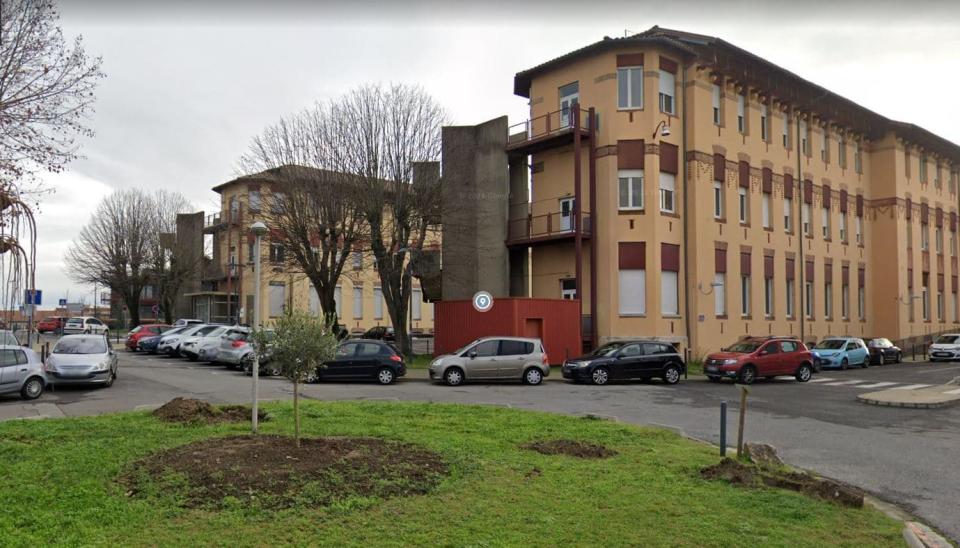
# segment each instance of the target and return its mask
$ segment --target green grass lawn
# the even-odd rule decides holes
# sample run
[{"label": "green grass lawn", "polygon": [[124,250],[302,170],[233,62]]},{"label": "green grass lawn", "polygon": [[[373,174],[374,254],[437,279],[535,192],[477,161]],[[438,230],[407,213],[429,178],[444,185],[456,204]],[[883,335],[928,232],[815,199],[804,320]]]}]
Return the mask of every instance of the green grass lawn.
[{"label": "green grass lawn", "polygon": [[419,354],[414,356],[408,364],[408,368],[413,369],[427,369],[433,359],[433,356],[428,354]]},{"label": "green grass lawn", "polygon": [[[72,545],[149,546],[387,545],[556,546],[572,545],[769,546],[901,546],[900,525],[872,509],[850,509],[775,489],[747,490],[701,479],[697,470],[718,460],[714,449],[659,429],[639,428],[618,423],[492,407],[418,403],[304,403],[304,435],[380,436],[421,445],[442,455],[452,472],[431,495],[383,500],[347,499],[325,508],[301,507],[279,511],[264,511],[236,505],[217,511],[179,508],[174,495],[128,499],[115,479],[127,464],[154,451],[213,436],[246,433],[245,425],[180,426],[162,423],[145,412],[85,418],[0,423],[0,546]],[[616,450],[619,455],[602,461],[543,455],[517,447],[530,440],[568,438],[602,444]],[[266,433],[292,433],[292,408],[288,402],[268,405],[274,419],[263,424]]]}]

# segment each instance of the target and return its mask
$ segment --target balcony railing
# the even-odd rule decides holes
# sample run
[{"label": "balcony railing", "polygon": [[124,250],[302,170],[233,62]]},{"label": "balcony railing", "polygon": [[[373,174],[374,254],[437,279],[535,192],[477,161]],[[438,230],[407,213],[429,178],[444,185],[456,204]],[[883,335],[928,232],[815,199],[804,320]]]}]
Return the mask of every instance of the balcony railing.
[{"label": "balcony railing", "polygon": [[[576,220],[571,212],[553,211],[535,215],[529,212],[525,217],[516,218],[508,220],[508,244],[518,244],[541,240],[551,240],[573,238],[576,234]],[[581,233],[584,237],[589,237],[591,230],[591,217],[589,212],[582,212],[583,226]]]},{"label": "balcony railing", "polygon": [[209,228],[217,226],[221,224],[221,213],[215,213],[206,216],[204,222],[204,228]]},{"label": "balcony railing", "polygon": [[572,139],[574,129],[579,130],[583,136],[589,136],[592,121],[588,110],[576,105],[570,108],[554,111],[513,125],[508,128],[507,150],[520,150],[540,144],[552,144],[551,141],[555,140],[560,144]]}]

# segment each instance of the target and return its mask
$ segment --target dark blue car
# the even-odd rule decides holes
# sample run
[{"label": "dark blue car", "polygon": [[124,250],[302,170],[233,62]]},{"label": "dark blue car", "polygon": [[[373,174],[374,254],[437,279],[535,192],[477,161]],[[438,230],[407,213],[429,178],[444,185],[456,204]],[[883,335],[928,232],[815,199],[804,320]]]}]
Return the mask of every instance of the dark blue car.
[{"label": "dark blue car", "polygon": [[157,336],[143,337],[138,341],[137,346],[138,350],[144,352],[151,354],[156,354],[158,345],[160,340],[163,337],[159,335]]}]

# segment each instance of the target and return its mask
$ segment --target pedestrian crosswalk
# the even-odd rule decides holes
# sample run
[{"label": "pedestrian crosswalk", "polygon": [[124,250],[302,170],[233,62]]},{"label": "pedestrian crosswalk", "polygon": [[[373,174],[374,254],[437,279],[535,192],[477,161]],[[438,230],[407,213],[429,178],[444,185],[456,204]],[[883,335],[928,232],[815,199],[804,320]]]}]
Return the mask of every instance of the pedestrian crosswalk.
[{"label": "pedestrian crosswalk", "polygon": [[[824,386],[850,388],[854,388],[860,390],[913,390],[930,387],[930,384],[914,384],[888,381],[878,382],[856,379],[843,379],[817,376],[809,381],[811,383],[816,383]],[[956,393],[960,393],[959,389]]]}]

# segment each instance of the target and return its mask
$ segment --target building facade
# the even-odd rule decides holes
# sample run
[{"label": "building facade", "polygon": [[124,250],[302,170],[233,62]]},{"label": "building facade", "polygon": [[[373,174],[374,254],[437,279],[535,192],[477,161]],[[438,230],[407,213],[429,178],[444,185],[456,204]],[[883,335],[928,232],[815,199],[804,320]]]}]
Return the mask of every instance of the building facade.
[{"label": "building facade", "polygon": [[904,341],[958,328],[957,212],[960,147],[921,128],[885,118],[720,39],[654,27],[634,36],[599,42],[515,75],[515,93],[530,99],[530,120],[510,128],[506,147],[510,160],[510,189],[526,186],[513,179],[529,175],[530,196],[511,192],[507,247],[529,251],[528,295],[536,297],[581,299],[587,344],[628,337],[653,337],[680,343],[698,357],[746,335],[796,335],[809,342],[828,335],[881,336]]},{"label": "building facade", "polygon": [[[253,324],[255,238],[249,228],[252,223],[269,217],[267,210],[279,195],[268,172],[241,177],[212,188],[220,195],[221,207],[219,212],[206,216],[203,231],[207,238],[205,245],[209,257],[203,269],[201,290],[188,295],[192,304],[193,316],[206,321]],[[369,250],[352,253],[335,293],[338,321],[355,334],[380,325],[391,326],[391,321],[382,293],[374,259]],[[261,320],[267,323],[283,314],[285,310],[296,309],[322,315],[318,297],[311,283],[303,273],[291,268],[283,245],[268,234],[261,239]],[[409,328],[412,334],[433,332],[433,304],[423,300],[423,292],[414,278],[410,307]]]}]

